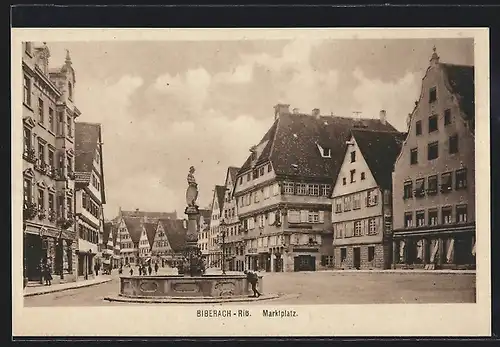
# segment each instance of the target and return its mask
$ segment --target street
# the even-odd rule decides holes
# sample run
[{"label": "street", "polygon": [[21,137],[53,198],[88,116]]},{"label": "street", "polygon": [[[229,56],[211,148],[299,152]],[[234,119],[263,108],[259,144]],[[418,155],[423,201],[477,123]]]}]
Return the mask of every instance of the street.
[{"label": "street", "polygon": [[[324,272],[264,273],[264,293],[284,293],[283,297],[269,301],[259,301],[243,304],[247,305],[260,305],[270,302],[278,304],[373,304],[402,303],[475,303],[475,288],[476,282],[475,275],[465,274],[457,274],[417,273],[413,274],[403,273],[345,273],[324,271]],[[36,296],[24,298],[26,307],[61,306],[105,306],[128,305],[142,305],[129,303],[109,302],[102,299],[109,295],[116,295],[119,290],[119,281],[117,276],[110,282],[93,286]]]}]

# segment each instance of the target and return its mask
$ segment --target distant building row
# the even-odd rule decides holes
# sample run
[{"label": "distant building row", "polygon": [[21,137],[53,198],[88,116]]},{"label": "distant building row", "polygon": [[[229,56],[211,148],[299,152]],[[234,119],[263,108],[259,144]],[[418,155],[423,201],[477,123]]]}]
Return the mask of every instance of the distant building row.
[{"label": "distant building row", "polygon": [[[222,252],[226,253],[226,269],[235,270],[295,271],[331,268],[379,268],[420,267],[429,269],[442,268],[475,268],[475,238],[474,135],[475,123],[474,100],[474,67],[441,63],[435,51],[422,82],[421,95],[407,119],[407,132],[401,133],[387,122],[385,111],[381,111],[379,119],[357,119],[321,115],[316,108],[311,115],[289,112],[289,105],[275,105],[275,122],[257,145],[252,147],[250,155],[241,168],[228,168],[224,186],[215,186],[209,230],[200,233],[199,244],[210,266],[221,266]],[[227,225],[226,238],[221,245],[220,220]]]}]

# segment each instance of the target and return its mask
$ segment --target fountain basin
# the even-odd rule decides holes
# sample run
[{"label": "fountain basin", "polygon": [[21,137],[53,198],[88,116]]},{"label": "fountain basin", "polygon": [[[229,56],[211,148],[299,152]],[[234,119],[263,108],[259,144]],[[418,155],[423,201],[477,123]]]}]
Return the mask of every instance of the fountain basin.
[{"label": "fountain basin", "polygon": [[[163,275],[161,276],[120,276],[120,296],[130,298],[179,298],[204,300],[210,298],[230,298],[247,297],[254,294],[245,275],[206,275],[194,277],[188,277],[180,275]],[[263,294],[263,279],[260,275],[257,287],[259,292]]]}]

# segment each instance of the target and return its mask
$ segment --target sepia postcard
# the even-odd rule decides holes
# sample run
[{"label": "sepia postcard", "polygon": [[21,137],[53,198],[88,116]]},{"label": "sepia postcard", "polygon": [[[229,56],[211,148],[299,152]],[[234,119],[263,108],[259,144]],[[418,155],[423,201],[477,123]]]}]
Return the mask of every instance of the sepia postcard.
[{"label": "sepia postcard", "polygon": [[12,241],[13,335],[22,336],[490,336],[490,318],[489,37],[485,28],[273,29],[12,29]]}]

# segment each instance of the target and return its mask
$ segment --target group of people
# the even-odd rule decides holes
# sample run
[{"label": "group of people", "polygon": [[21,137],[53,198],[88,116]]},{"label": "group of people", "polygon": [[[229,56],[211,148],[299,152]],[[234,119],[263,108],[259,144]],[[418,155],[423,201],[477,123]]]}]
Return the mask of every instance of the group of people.
[{"label": "group of people", "polygon": [[46,286],[47,284],[49,287],[52,283],[51,284],[52,278],[52,266],[50,262],[51,261],[45,261],[40,264],[40,268],[41,272],[42,282],[44,281]]},{"label": "group of people", "polygon": [[[150,261],[149,263],[148,261],[147,266],[144,264],[138,265],[138,271],[140,276],[145,275],[152,275],[153,271],[153,268]],[[154,265],[154,269],[155,275],[158,273],[159,267],[158,263],[155,263]],[[134,271],[134,270],[131,266],[129,272],[131,276],[133,275]]]}]

